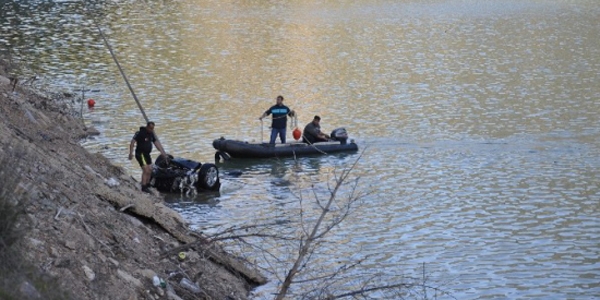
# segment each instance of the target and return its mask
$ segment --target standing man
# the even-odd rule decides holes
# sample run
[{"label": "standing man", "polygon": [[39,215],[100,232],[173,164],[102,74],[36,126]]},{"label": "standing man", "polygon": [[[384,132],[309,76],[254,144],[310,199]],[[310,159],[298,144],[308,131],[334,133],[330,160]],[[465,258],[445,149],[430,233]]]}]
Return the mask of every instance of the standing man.
[{"label": "standing man", "polygon": [[142,191],[149,192],[148,189],[152,171],[152,159],[150,155],[152,148],[152,144],[154,144],[164,157],[168,159],[168,157],[161,144],[154,132],[155,122],[148,122],[146,127],[140,127],[138,131],[134,135],[130,143],[129,150],[129,160],[133,159],[133,148],[136,144],[135,153],[135,157],[142,169],[142,176],[141,183]]},{"label": "standing man", "polygon": [[278,134],[279,135],[281,142],[285,144],[286,142],[286,138],[287,116],[293,117],[296,113],[288,107],[283,104],[284,97],[280,95],[276,97],[276,104],[263,113],[259,119],[261,120],[272,113],[272,123],[271,128],[270,144],[274,144]]},{"label": "standing man", "polygon": [[320,142],[325,142],[330,139],[329,135],[325,134],[321,132],[320,123],[321,118],[317,114],[311,122],[306,125],[303,131],[303,142],[305,143],[312,144]]}]

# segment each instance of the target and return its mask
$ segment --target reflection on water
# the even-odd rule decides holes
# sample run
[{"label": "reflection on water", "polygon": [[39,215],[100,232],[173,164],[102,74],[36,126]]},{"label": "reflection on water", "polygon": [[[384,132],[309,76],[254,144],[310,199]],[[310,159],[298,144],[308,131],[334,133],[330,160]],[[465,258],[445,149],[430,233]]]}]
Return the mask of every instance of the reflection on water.
[{"label": "reflection on water", "polygon": [[[223,3],[212,0],[99,2],[85,6],[79,2],[20,1],[0,3],[0,49],[38,74],[37,86],[73,90],[94,89],[85,93],[96,100],[96,109],[85,113],[86,121],[102,131],[102,135],[83,144],[93,151],[99,151],[139,178],[139,167],[126,159],[128,141],[144,120],[99,36],[95,24],[102,26],[127,76],[169,153],[207,163],[215,160],[211,142],[220,136],[258,142],[269,130],[256,119],[282,93],[287,105],[298,111],[300,127],[318,113],[326,131],[343,125],[364,153],[352,174],[360,179],[361,189],[370,192],[363,206],[336,231],[325,253],[335,253],[336,259],[354,259],[358,254],[371,255],[364,267],[384,273],[409,275],[425,262],[432,278],[458,299],[586,299],[600,294],[599,174],[600,158],[599,130],[600,66],[600,8],[595,1],[435,1],[360,1],[352,3],[308,1]],[[276,222],[275,230],[293,230],[301,206],[298,196],[316,186],[318,198],[328,196],[324,184],[333,172],[354,162],[359,154],[348,155],[281,160],[230,161],[218,165],[227,185],[221,193],[193,198],[170,195],[165,199],[198,229],[209,233],[234,225]],[[317,257],[319,265],[336,267],[329,256]],[[269,294],[277,281],[259,290],[257,299]]]}]

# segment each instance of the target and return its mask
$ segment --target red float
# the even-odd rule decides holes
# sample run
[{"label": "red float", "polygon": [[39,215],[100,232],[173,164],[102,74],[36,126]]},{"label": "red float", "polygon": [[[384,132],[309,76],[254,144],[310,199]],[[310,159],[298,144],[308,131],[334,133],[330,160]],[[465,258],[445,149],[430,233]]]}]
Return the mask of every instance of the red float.
[{"label": "red float", "polygon": [[295,140],[299,140],[301,138],[302,134],[301,130],[300,129],[296,127],[293,131],[293,137]]}]

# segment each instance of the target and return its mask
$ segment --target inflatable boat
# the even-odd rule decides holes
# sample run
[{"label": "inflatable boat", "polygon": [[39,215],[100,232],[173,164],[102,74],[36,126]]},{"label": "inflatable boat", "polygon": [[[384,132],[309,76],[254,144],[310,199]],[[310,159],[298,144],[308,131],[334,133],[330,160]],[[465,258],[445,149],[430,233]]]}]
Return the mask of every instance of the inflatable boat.
[{"label": "inflatable boat", "polygon": [[311,144],[303,142],[294,142],[282,144],[280,143],[273,144],[265,143],[252,143],[244,141],[227,139],[222,137],[213,141],[213,146],[217,151],[215,154],[215,161],[228,160],[231,158],[265,158],[288,157],[294,157],[316,155],[323,155],[341,152],[354,152],[358,150],[357,144],[352,139],[349,143],[347,140],[348,136],[344,128],[338,128],[332,132],[330,140]]}]

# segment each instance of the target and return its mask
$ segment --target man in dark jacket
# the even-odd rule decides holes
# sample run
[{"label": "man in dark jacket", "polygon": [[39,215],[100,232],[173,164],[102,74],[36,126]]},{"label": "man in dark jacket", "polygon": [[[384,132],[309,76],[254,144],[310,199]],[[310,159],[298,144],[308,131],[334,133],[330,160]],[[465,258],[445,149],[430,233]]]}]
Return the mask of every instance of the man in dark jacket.
[{"label": "man in dark jacket", "polygon": [[141,187],[143,192],[148,192],[149,184],[152,171],[152,159],[150,155],[153,143],[164,157],[168,159],[168,157],[161,144],[154,132],[155,122],[148,122],[146,127],[141,127],[134,135],[130,143],[129,152],[129,161],[133,158],[134,154],[133,153],[134,145],[136,145],[135,150],[135,157],[142,169]]},{"label": "man in dark jacket", "polygon": [[274,144],[278,134],[282,143],[286,143],[286,138],[287,116],[294,117],[295,112],[288,107],[282,104],[284,99],[281,95],[276,98],[276,105],[272,106],[259,117],[259,120],[261,120],[272,113],[272,123],[271,128],[270,144]]},{"label": "man in dark jacket", "polygon": [[303,142],[311,144],[319,142],[324,142],[329,140],[330,138],[329,136],[321,132],[320,126],[320,122],[321,118],[315,115],[313,121],[306,125],[303,131]]}]

